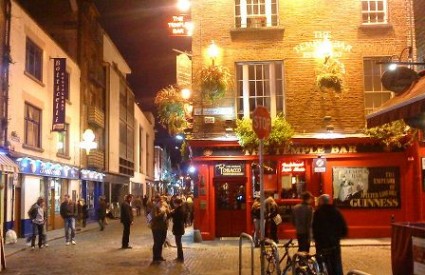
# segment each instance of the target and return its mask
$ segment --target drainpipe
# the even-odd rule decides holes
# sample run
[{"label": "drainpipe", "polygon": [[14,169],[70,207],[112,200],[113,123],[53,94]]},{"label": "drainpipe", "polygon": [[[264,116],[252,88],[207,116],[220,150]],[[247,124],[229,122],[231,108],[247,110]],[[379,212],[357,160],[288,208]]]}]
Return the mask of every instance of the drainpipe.
[{"label": "drainpipe", "polygon": [[4,42],[3,47],[4,52],[2,58],[2,67],[1,76],[3,81],[1,89],[3,100],[1,103],[3,108],[2,116],[0,121],[1,125],[2,131],[1,135],[3,135],[3,144],[0,144],[0,146],[5,147],[7,150],[8,144],[8,107],[9,95],[8,97],[9,91],[9,65],[11,61],[10,52],[10,41],[11,19],[11,0],[6,0],[5,3],[4,13],[5,19]]}]

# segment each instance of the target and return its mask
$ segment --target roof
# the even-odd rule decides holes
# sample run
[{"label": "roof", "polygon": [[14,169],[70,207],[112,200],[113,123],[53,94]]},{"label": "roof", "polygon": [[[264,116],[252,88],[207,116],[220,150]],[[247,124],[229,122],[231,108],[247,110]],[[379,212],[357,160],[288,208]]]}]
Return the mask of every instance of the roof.
[{"label": "roof", "polygon": [[406,91],[392,98],[386,102],[376,111],[366,116],[367,124],[367,128],[375,127],[387,123],[401,119],[404,119],[414,117],[420,114],[425,111],[425,77],[423,76],[412,84]]}]

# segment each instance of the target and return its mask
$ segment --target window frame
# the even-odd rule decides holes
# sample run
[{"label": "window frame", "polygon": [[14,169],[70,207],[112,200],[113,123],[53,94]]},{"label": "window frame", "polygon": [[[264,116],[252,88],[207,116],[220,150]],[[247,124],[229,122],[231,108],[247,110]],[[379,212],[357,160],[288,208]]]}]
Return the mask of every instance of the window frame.
[{"label": "window frame", "polygon": [[26,36],[25,57],[25,73],[32,77],[33,78],[38,81],[43,82],[43,52],[42,48],[37,45],[31,38],[27,37]]},{"label": "window frame", "polygon": [[57,148],[57,155],[62,156],[69,157],[70,155],[70,142],[69,137],[70,137],[69,133],[70,125],[67,123],[65,123],[65,126],[64,131],[58,132],[57,139],[57,143],[61,142],[60,139],[62,135],[64,137],[63,148],[61,149]]},{"label": "window frame", "polygon": [[[275,27],[279,25],[279,0],[260,0],[256,3],[254,3],[254,0],[235,0],[234,10],[235,26],[237,28],[247,28],[270,27]],[[264,12],[260,10],[262,5],[264,6]],[[254,7],[257,6],[257,8]]]},{"label": "window frame", "polygon": [[[42,136],[42,110],[31,104],[27,102],[25,102],[24,113],[24,144],[29,147],[36,148],[42,148],[42,142],[41,138]],[[35,126],[33,125],[37,126],[38,130],[37,139],[36,144],[29,144],[28,139],[29,127],[30,125]],[[33,110],[38,112],[39,121],[36,121],[30,118],[29,113],[30,109],[34,109]]]},{"label": "window frame", "polygon": [[[278,113],[286,114],[284,79],[284,64],[283,60],[272,60],[268,61],[237,62],[235,65],[236,67],[236,81],[237,85],[236,104],[236,113],[238,118],[246,117],[250,117],[253,110],[250,109],[251,103],[250,99],[255,101],[254,105],[258,107],[257,99],[262,98],[269,98],[270,104],[269,110],[271,117],[276,117]],[[268,65],[269,75],[268,83],[263,79],[255,79],[253,80],[249,79],[249,66],[258,66],[259,65]],[[262,95],[258,96],[250,91],[250,84],[255,83],[255,88],[257,83],[262,83],[263,89]],[[239,67],[242,72],[241,79],[239,79]],[[281,98],[282,102],[280,104],[276,101]],[[280,70],[277,68],[276,64],[280,64]],[[268,93],[264,87],[269,87]],[[279,109],[279,105],[281,105],[281,109]],[[278,75],[279,71],[280,71],[280,75]]]},{"label": "window frame", "polygon": [[[388,0],[362,0],[361,3],[361,17],[362,25],[381,25],[388,24]],[[376,20],[372,22],[371,18],[373,14],[375,18],[378,14],[383,14],[383,18],[381,22]],[[371,3],[375,3],[374,4],[376,8],[378,6],[378,2],[382,2],[382,10],[378,9],[371,10]],[[368,15],[368,21],[364,23],[364,18],[363,20],[364,15]],[[367,10],[364,9],[364,4],[365,2],[367,6]]]}]

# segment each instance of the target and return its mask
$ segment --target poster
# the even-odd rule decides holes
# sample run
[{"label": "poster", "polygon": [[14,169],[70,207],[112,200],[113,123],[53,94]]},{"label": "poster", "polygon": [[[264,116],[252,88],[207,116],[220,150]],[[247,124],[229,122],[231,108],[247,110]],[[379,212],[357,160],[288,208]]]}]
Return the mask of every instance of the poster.
[{"label": "poster", "polygon": [[425,275],[425,240],[424,238],[412,237],[412,243],[413,267],[414,275]]},{"label": "poster", "polygon": [[399,167],[337,167],[333,169],[333,194],[334,204],[339,207],[352,208],[400,208],[400,172]]}]

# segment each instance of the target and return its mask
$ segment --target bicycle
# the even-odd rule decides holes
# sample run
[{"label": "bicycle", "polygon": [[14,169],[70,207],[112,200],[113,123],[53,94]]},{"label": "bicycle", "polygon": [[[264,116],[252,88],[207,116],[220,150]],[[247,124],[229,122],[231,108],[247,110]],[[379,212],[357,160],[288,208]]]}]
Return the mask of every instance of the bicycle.
[{"label": "bicycle", "polygon": [[[264,256],[267,261],[266,270],[266,274],[271,275],[269,274],[274,274],[276,271],[278,275],[283,274],[289,274],[292,269],[292,265],[293,257],[290,255],[289,250],[294,247],[293,239],[289,239],[283,246],[285,250],[284,254],[283,255],[279,260],[277,252],[276,254],[271,243],[275,243],[269,240],[268,241],[264,240],[264,244],[269,243],[272,247],[269,249],[265,249],[264,252]],[[285,259],[286,259],[286,264],[282,271],[282,273],[280,273],[280,266]]]},{"label": "bicycle", "polygon": [[327,268],[325,262],[321,259],[322,255],[320,254],[312,254],[305,252],[297,252],[293,257],[293,259],[291,263],[292,267],[292,275],[328,275]]}]

